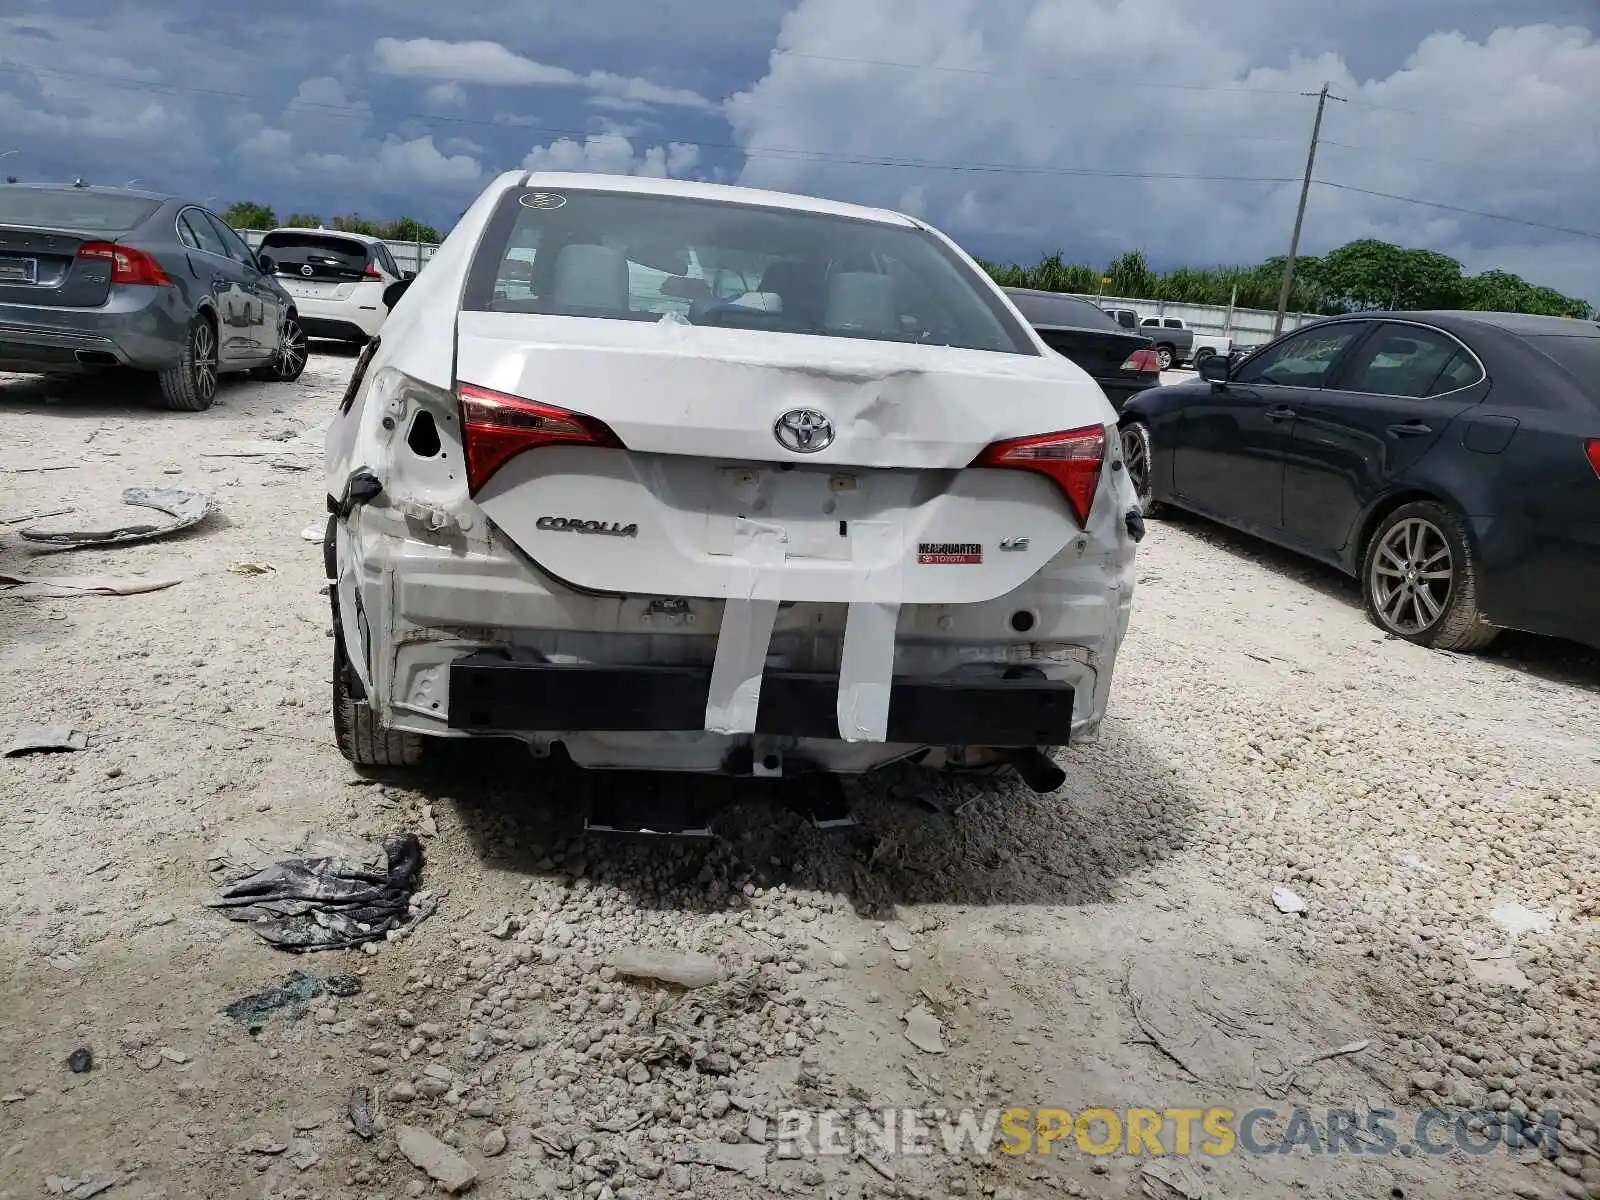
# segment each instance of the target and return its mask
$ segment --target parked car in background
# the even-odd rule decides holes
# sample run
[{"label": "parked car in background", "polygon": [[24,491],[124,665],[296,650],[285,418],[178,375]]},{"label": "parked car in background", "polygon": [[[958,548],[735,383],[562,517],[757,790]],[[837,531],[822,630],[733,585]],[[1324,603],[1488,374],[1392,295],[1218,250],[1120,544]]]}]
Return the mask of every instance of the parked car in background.
[{"label": "parked car in background", "polygon": [[1118,412],[1131,397],[1159,384],[1161,370],[1152,339],[1140,333],[1127,331],[1095,305],[1073,296],[1037,290],[1008,288],[1005,292],[1048,347],[1076,362],[1098,383]]},{"label": "parked car in background", "polygon": [[1148,392],[1127,405],[1121,433],[1128,470],[1145,501],[1192,510],[1340,567],[1360,579],[1369,616],[1384,631],[1420,645],[1457,650],[1481,649],[1505,626],[1600,645],[1600,325],[1592,321],[1487,312],[1373,313],[1316,322],[1269,344],[1232,371],[1221,357],[1202,364],[1200,380]]},{"label": "parked car in background", "polygon": [[1232,340],[1228,336],[1196,332],[1181,318],[1160,316],[1146,316],[1131,308],[1110,307],[1104,310],[1123,328],[1142,331],[1152,338],[1163,370],[1186,364],[1197,364],[1214,355],[1227,355],[1232,347]]},{"label": "parked car in background", "polygon": [[[662,178],[513,172],[498,177],[469,209],[409,289],[362,360],[328,432],[329,568],[334,609],[333,735],[355,763],[402,765],[418,758],[422,737],[512,737],[585,766],[773,776],[798,772],[860,772],[908,758],[951,767],[1013,765],[1036,790],[1053,791],[1065,777],[1044,751],[1099,726],[1131,606],[1135,542],[1143,528],[1132,486],[1114,461],[1115,416],[1099,387],[1074,363],[1049,351],[977,265],[950,240],[901,214],[788,195]],[[696,269],[737,267],[750,284],[721,296]],[[644,296],[639,268],[668,273]]]},{"label": "parked car in background", "polygon": [[379,332],[389,311],[382,298],[388,285],[412,275],[398,266],[386,244],[377,237],[324,229],[278,228],[264,235],[258,253],[270,258],[272,270],[299,306],[302,324],[309,336],[362,344]]},{"label": "parked car in background", "polygon": [[0,188],[0,371],[82,373],[122,366],[155,374],[169,409],[200,412],[212,404],[221,373],[249,371],[269,380],[292,381],[300,375],[306,361],[306,343],[294,299],[265,271],[245,243],[212,212],[180,198],[145,191],[72,185],[16,184]]}]

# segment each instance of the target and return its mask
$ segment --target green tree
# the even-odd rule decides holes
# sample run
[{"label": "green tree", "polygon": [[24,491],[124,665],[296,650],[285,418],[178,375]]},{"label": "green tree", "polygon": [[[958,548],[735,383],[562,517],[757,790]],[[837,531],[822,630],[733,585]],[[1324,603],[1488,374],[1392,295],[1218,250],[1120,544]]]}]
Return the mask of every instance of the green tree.
[{"label": "green tree", "polygon": [[238,201],[231,204],[224,212],[220,214],[225,223],[236,229],[268,230],[277,226],[274,210],[270,206],[248,201]]},{"label": "green tree", "polygon": [[1397,309],[1453,308],[1460,302],[1462,290],[1461,265],[1455,260],[1438,252],[1404,248],[1370,238],[1343,245],[1322,258],[1317,276],[1329,295],[1345,301],[1354,309],[1392,308]]},{"label": "green tree", "polygon": [[330,222],[330,228],[345,232],[357,233],[372,236],[378,236],[378,227],[374,222],[361,217],[357,212],[346,215],[335,215]]},{"label": "green tree", "polygon": [[287,227],[300,228],[317,228],[323,226],[322,218],[316,214],[304,213],[293,213],[287,219],[285,223]]},{"label": "green tree", "polygon": [[1150,297],[1157,290],[1157,279],[1149,267],[1142,250],[1132,250],[1124,253],[1112,261],[1105,273],[1113,280],[1108,289],[1110,294],[1127,297]]},{"label": "green tree", "polygon": [[436,244],[442,241],[438,231],[433,227],[408,216],[403,216],[394,220],[378,224],[379,235],[390,240],[419,242]]}]

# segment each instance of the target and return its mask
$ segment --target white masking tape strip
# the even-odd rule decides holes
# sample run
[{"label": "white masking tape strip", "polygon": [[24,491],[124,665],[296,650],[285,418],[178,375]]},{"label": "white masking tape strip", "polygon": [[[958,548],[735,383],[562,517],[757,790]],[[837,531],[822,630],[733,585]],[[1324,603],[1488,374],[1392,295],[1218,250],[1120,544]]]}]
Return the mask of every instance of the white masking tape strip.
[{"label": "white masking tape strip", "polygon": [[841,659],[836,713],[840,736],[847,742],[883,742],[887,740],[887,726],[895,649],[895,636],[900,608],[899,604],[851,603],[848,608],[846,629]]},{"label": "white masking tape strip", "polygon": [[763,577],[781,571],[785,558],[786,533],[781,527],[740,520],[735,526],[735,558],[747,569],[741,587],[742,597],[731,596],[726,600],[711,674],[704,726],[708,732],[731,734],[755,732],[763,671],[779,606],[778,600],[750,600]]}]

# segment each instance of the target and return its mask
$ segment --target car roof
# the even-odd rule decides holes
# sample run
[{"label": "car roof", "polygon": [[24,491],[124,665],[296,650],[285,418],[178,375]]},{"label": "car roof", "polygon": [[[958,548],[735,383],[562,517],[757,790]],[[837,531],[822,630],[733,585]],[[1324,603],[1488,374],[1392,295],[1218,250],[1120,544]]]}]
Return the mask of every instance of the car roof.
[{"label": "car roof", "polygon": [[77,186],[72,182],[46,182],[40,181],[3,185],[9,188],[48,191],[76,191],[91,194],[126,196],[160,202],[179,201],[182,199],[169,193],[137,189],[91,185]]},{"label": "car roof", "polygon": [[1440,310],[1394,311],[1382,310],[1344,314],[1327,320],[1376,319],[1430,323],[1455,332],[1470,331],[1471,326],[1487,326],[1517,335],[1535,335],[1600,336],[1600,321],[1532,314],[1470,310]]},{"label": "car roof", "polygon": [[381,237],[355,232],[321,227],[286,227],[276,227],[267,231],[264,236],[275,234],[322,234],[344,238],[367,244],[375,244],[385,241]]},{"label": "car roof", "polygon": [[530,172],[514,186],[552,190],[571,189],[676,197],[779,208],[917,228],[921,223],[906,215],[890,210],[844,203],[813,196],[728,185],[649,177],[559,172]]}]

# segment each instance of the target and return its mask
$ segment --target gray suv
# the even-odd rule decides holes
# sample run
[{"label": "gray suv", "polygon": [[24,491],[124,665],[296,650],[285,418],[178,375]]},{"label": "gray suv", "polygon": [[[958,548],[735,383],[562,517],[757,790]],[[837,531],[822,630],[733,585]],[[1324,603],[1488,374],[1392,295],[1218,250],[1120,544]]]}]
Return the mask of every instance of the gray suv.
[{"label": "gray suv", "polygon": [[306,362],[307,344],[293,299],[272,277],[272,262],[257,257],[217,215],[179,198],[133,190],[72,185],[0,184],[0,371],[80,374],[118,366],[154,373],[169,409],[201,412],[212,405],[220,373],[241,372],[286,383],[298,378]]}]

